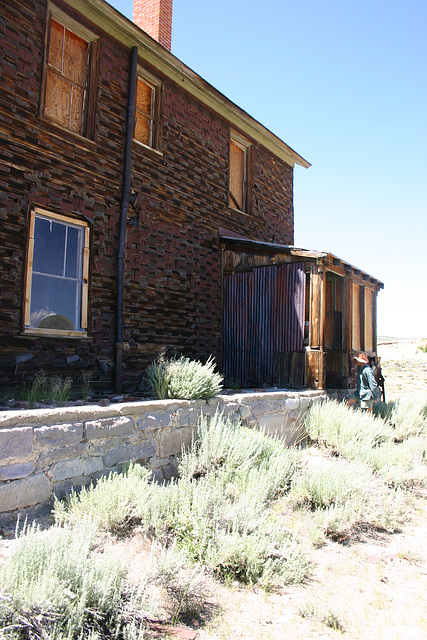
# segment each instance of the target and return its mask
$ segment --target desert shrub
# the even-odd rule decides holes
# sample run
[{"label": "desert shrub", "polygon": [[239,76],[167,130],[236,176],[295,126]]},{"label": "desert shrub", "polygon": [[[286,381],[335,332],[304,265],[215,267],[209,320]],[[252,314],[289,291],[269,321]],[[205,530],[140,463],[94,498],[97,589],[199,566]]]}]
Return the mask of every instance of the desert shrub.
[{"label": "desert shrub", "polygon": [[201,415],[199,421],[197,431],[190,450],[183,453],[179,468],[180,476],[184,479],[190,480],[199,478],[211,472],[225,474],[225,477],[247,478],[248,473],[256,469],[262,468],[263,472],[268,474],[268,468],[273,465],[274,469],[270,475],[276,478],[275,483],[282,488],[286,487],[292,477],[300,455],[296,450],[285,447],[279,439],[271,437],[267,437],[261,432],[242,426],[240,422],[235,422],[218,412],[211,418]]},{"label": "desert shrub", "polygon": [[307,412],[305,422],[308,435],[312,441],[334,453],[338,453],[350,459],[363,460],[374,447],[393,438],[393,430],[391,425],[380,418],[375,418],[372,414],[363,411],[350,409],[345,404],[334,401],[329,401],[314,406]]},{"label": "desert shrub", "polygon": [[328,508],[332,506],[339,506],[345,503],[353,496],[359,497],[366,492],[366,488],[372,483],[372,471],[365,465],[336,459],[324,462],[311,468],[305,468],[295,476],[290,493],[290,497],[294,504],[314,510]]},{"label": "desert shrub", "polygon": [[241,531],[238,526],[229,531],[219,531],[214,544],[209,545],[206,555],[206,561],[208,566],[217,578],[228,583],[235,581],[248,585],[259,584],[268,589],[285,584],[291,584],[300,583],[307,576],[310,566],[307,556],[296,539],[282,528],[268,521],[266,521],[254,531],[249,530]]},{"label": "desert shrub", "polygon": [[172,622],[176,622],[180,619],[194,619],[200,616],[210,593],[209,583],[205,572],[200,565],[190,565],[188,559],[185,554],[173,545],[168,548],[153,544],[149,575],[149,582],[164,591],[167,596],[165,605]]},{"label": "desert shrub", "polygon": [[[87,516],[99,527],[115,529],[132,520],[139,522],[147,534],[165,545],[173,545],[195,563],[206,564],[209,556],[209,567],[220,576],[224,574],[215,568],[221,563],[226,547],[224,540],[230,535],[236,542],[235,547],[245,549],[250,556],[251,549],[267,544],[266,530],[271,531],[269,546],[280,545],[283,538],[282,532],[265,513],[270,501],[288,489],[301,453],[288,449],[278,440],[271,440],[262,434],[233,423],[216,414],[212,419],[202,417],[191,450],[183,454],[180,467],[181,477],[167,485],[150,484],[147,474],[132,466],[122,475],[111,475],[55,508],[59,522],[74,523],[83,521]],[[268,561],[268,553],[256,551],[256,556],[264,569],[260,573],[249,568],[243,572],[237,570],[234,578],[252,582],[255,575],[266,585],[287,578],[284,555],[281,562]],[[298,556],[296,552],[285,557],[290,559]],[[226,572],[232,573],[231,564]],[[278,543],[273,537],[280,535]]]},{"label": "desert shrub", "polygon": [[83,487],[79,494],[73,492],[63,501],[56,500],[54,507],[55,520],[59,524],[79,525],[83,522],[90,521],[97,530],[107,530],[116,531],[130,526],[139,516],[138,504],[143,501],[149,501],[150,494],[157,489],[156,485],[150,483],[151,472],[139,465],[129,464],[122,474],[114,473],[100,478],[96,484],[88,487]]},{"label": "desert shrub", "polygon": [[318,620],[326,626],[337,631],[344,632],[344,628],[338,617],[331,608],[317,602],[308,599],[299,610],[299,615],[304,618],[310,617]]},{"label": "desert shrub", "polygon": [[[343,458],[331,458],[313,461],[298,472],[294,477],[288,499],[293,508],[303,513],[304,532],[315,546],[322,545],[326,536],[340,542],[347,542],[363,533],[378,529],[385,530],[394,530],[402,525],[408,513],[408,501],[404,492],[392,488],[377,475],[370,460],[356,461],[349,461]],[[370,449],[372,455],[381,448]]]},{"label": "desert shrub", "polygon": [[393,440],[400,441],[412,436],[422,435],[427,437],[427,393],[416,393],[403,396],[394,402],[388,403],[384,418],[392,425],[393,431]]},{"label": "desert shrub", "polygon": [[[95,555],[91,552],[93,542],[93,532],[89,524],[78,529],[55,527],[43,532],[34,526],[22,532],[15,550],[10,558],[0,566],[0,631],[7,629],[11,634],[4,637],[59,640],[66,638],[117,638],[127,624],[123,613],[125,602],[140,610],[143,606],[143,601],[137,602],[126,584],[127,565],[122,560],[107,554]],[[133,619],[135,632],[140,625]]]},{"label": "desert shrub", "polygon": [[381,476],[386,483],[394,487],[402,487],[411,488],[415,486],[421,486],[423,487],[427,485],[427,438],[412,436],[399,443],[391,442],[384,443],[380,447],[373,449],[367,459],[368,464]]},{"label": "desert shrub", "polygon": [[[304,532],[315,546],[322,546],[325,536],[337,542],[347,543],[376,531],[394,531],[399,529],[407,518],[409,507],[407,496],[404,491],[391,489],[380,481],[373,480],[364,490],[345,495],[341,495],[339,500],[332,500],[330,505],[310,511],[307,505],[303,520],[304,524]],[[300,509],[305,507],[299,505]]]},{"label": "desert shrub", "polygon": [[149,385],[157,398],[198,399],[208,399],[216,395],[221,391],[223,378],[219,373],[215,372],[215,362],[210,356],[205,364],[182,356],[177,359],[166,359],[162,354],[147,370],[146,376]]}]

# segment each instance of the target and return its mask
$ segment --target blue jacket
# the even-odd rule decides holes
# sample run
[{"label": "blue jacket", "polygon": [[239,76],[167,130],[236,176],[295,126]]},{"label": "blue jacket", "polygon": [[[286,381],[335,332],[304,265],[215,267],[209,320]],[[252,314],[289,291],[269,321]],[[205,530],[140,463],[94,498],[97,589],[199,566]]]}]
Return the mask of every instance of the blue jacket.
[{"label": "blue jacket", "polygon": [[364,401],[369,400],[377,400],[380,396],[380,391],[379,389],[371,368],[369,365],[364,365],[363,367],[359,367],[358,371],[357,382],[357,393],[359,398]]}]

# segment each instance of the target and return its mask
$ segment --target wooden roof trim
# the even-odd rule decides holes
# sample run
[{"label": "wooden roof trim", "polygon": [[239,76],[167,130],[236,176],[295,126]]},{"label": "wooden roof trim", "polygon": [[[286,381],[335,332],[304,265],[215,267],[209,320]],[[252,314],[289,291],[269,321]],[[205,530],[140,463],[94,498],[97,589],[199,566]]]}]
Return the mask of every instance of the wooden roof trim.
[{"label": "wooden roof trim", "polygon": [[249,239],[237,238],[224,235],[220,235],[220,239],[224,246],[253,250],[264,251],[269,253],[286,254],[302,260],[316,260],[328,270],[342,277],[350,277],[362,285],[368,284],[377,289],[383,289],[384,285],[381,281],[345,261],[330,253],[298,248],[291,245],[283,245],[258,241]]},{"label": "wooden roof trim", "polygon": [[359,278],[362,283],[365,282],[369,283],[381,289],[385,288],[384,287],[384,283],[376,278],[358,268],[330,253],[328,253],[328,262],[332,264],[337,267],[342,267],[342,268],[347,276],[349,275],[354,277]]},{"label": "wooden roof trim", "polygon": [[231,124],[293,167],[297,164],[307,169],[312,165],[269,130],[198,75],[150,36],[113,7],[103,0],[65,0],[69,6],[80,12],[110,35],[129,48],[138,46],[140,56],[166,76],[182,87],[192,95],[221,116]]},{"label": "wooden roof trim", "polygon": [[300,249],[290,245],[284,245],[273,243],[263,242],[249,239],[238,238],[224,235],[220,237],[221,241],[227,245],[236,246],[240,246],[244,248],[259,250],[263,250],[270,253],[282,253],[299,258],[320,259],[328,254],[316,251]]}]

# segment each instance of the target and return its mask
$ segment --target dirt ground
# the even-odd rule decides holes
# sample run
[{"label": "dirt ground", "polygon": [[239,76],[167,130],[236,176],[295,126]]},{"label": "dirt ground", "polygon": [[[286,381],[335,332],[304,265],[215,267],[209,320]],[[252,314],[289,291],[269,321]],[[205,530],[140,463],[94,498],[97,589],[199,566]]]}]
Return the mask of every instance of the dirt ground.
[{"label": "dirt ground", "polygon": [[[392,534],[379,534],[346,546],[328,540],[323,547],[308,550],[314,567],[309,579],[302,585],[286,587],[280,593],[266,593],[261,590],[240,588],[237,584],[227,588],[212,582],[212,595],[209,602],[212,615],[201,623],[196,621],[188,627],[165,628],[158,624],[148,631],[147,638],[174,638],[179,640],[301,640],[345,637],[349,640],[427,640],[427,491],[421,491],[412,495],[412,505],[407,523],[402,531]],[[427,354],[417,350],[418,345],[426,345],[426,339],[401,341],[390,339],[379,340],[378,352],[381,357],[386,384],[387,400],[412,391],[427,391]],[[0,545],[0,559],[9,549]],[[4,541],[3,545],[9,546],[12,542]]]},{"label": "dirt ground", "polygon": [[395,398],[404,393],[408,393],[420,391],[427,391],[427,354],[420,349],[420,346],[426,347],[427,343],[427,338],[422,339],[398,340],[391,338],[382,338],[378,340],[378,354],[381,358],[381,362],[385,379],[386,397]]},{"label": "dirt ground", "polygon": [[[275,640],[304,640],[308,638],[336,638],[343,635],[350,640],[421,640],[427,638],[427,607],[426,603],[427,581],[427,523],[425,509],[420,510],[415,513],[413,521],[406,527],[404,532],[353,545],[347,547],[330,542],[325,546],[312,552],[312,558],[316,565],[309,581],[302,586],[290,587],[279,594],[266,594],[261,591],[222,589],[217,594],[223,612],[203,630],[199,631],[200,640],[252,639]],[[311,610],[314,615],[304,616],[302,612]]]},{"label": "dirt ground", "polygon": [[[427,640],[427,491],[413,495],[413,506],[409,520],[403,531],[390,535],[385,534],[346,546],[329,541],[323,547],[309,551],[315,567],[308,581],[303,585],[287,587],[280,593],[269,593],[245,589],[219,587],[216,591],[216,602],[221,613],[197,633],[200,640],[298,640],[345,637],[349,640]],[[426,340],[405,340],[381,339],[377,350],[381,357],[386,384],[387,399],[395,399],[404,393],[420,391],[427,392],[427,354],[417,350],[418,345],[426,345]]]}]

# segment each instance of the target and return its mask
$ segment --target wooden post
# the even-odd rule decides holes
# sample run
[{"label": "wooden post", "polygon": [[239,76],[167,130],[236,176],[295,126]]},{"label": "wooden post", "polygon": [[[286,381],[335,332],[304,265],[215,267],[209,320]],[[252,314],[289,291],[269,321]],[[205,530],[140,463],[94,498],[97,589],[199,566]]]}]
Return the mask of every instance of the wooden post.
[{"label": "wooden post", "polygon": [[310,318],[309,347],[306,353],[306,380],[308,386],[318,389],[323,389],[325,385],[324,350],[325,303],[325,274],[321,265],[316,264],[310,267]]}]

